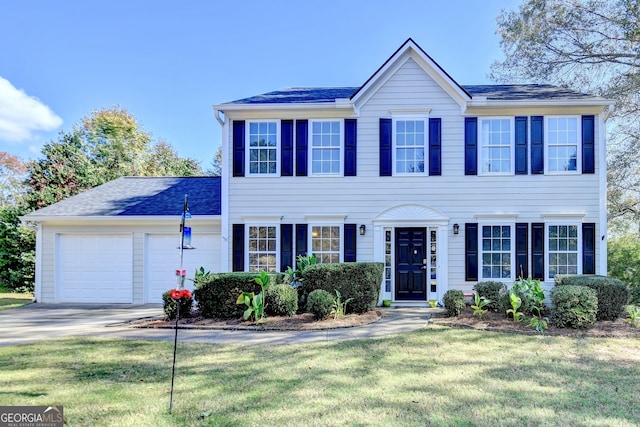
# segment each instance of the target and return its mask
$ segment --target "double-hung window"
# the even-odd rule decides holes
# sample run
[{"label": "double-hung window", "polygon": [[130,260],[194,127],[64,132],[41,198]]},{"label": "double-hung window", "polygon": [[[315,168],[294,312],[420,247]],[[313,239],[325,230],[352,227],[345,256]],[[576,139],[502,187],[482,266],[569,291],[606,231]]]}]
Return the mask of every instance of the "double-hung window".
[{"label": "double-hung window", "polygon": [[277,226],[248,226],[248,261],[249,271],[253,272],[268,271],[276,271],[277,267]]},{"label": "double-hung window", "polygon": [[342,139],[342,121],[338,120],[318,120],[310,122],[311,158],[311,174],[316,176],[327,175],[341,175]]},{"label": "double-hung window", "polygon": [[547,117],[546,121],[547,147],[547,172],[576,172],[580,170],[580,153],[579,146],[581,138],[580,133],[580,121],[578,117]]},{"label": "double-hung window", "polygon": [[514,136],[513,118],[480,118],[479,144],[480,146],[479,153],[482,174],[509,174],[513,173],[512,162],[512,156]]},{"label": "double-hung window", "polygon": [[481,256],[482,264],[481,269],[482,275],[482,279],[512,279],[512,233],[511,226],[507,225],[483,225],[481,229]]},{"label": "double-hung window", "polygon": [[393,131],[395,159],[395,174],[400,175],[408,175],[415,174],[424,175],[427,170],[425,153],[427,152],[427,120],[424,118],[395,118],[393,124]]},{"label": "double-hung window", "polygon": [[548,241],[548,275],[549,279],[553,279],[556,274],[577,274],[579,270],[579,255],[580,227],[576,225],[548,225],[547,231]]},{"label": "double-hung window", "polygon": [[337,225],[313,225],[311,228],[311,244],[312,252],[317,258],[317,263],[339,263],[341,260],[341,226]]},{"label": "double-hung window", "polygon": [[253,122],[248,122],[249,150],[248,169],[250,175],[278,175],[278,123],[275,121],[259,121]]}]

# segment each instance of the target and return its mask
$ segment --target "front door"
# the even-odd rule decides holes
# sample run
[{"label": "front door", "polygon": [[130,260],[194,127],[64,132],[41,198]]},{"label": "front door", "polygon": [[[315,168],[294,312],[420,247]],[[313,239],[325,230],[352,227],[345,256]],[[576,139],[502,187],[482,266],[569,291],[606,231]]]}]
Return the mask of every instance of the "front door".
[{"label": "front door", "polygon": [[426,300],[427,247],[426,228],[395,228],[395,300]]}]

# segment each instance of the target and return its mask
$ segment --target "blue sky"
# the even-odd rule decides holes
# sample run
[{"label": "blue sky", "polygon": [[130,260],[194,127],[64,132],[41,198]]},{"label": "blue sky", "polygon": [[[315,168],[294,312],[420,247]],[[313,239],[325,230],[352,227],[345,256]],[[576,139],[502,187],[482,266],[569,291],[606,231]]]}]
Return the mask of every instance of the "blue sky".
[{"label": "blue sky", "polygon": [[491,62],[502,57],[496,32],[496,18],[502,8],[516,10],[520,0],[397,0],[393,1],[303,0],[233,0],[229,1],[181,0],[0,0],[0,151],[7,151],[26,159],[39,157],[42,145],[57,138],[60,131],[70,131],[75,123],[92,110],[117,105],[130,111],[155,139],[165,139],[175,147],[180,156],[196,158],[207,168],[221,139],[221,129],[213,114],[213,105],[287,87],[302,86],[360,86],[408,37],[412,38],[461,85],[490,83],[487,76]]}]

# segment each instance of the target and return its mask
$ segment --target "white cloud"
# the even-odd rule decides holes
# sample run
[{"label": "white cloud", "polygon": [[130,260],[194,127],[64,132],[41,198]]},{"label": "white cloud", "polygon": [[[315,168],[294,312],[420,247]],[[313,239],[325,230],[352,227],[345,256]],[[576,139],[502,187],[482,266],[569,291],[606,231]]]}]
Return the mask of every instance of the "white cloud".
[{"label": "white cloud", "polygon": [[38,131],[52,131],[59,127],[63,122],[63,120],[38,99],[25,93],[24,91],[16,88],[7,80],[0,76],[0,139],[9,142],[18,143],[29,140],[33,137],[33,132]]}]

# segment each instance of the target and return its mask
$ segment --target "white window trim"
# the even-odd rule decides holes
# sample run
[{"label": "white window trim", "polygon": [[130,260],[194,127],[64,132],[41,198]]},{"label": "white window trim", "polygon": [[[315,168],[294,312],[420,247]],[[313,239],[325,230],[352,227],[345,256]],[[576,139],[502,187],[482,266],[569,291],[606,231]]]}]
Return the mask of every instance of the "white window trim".
[{"label": "white window trim", "polygon": [[[279,177],[281,172],[281,121],[278,119],[265,119],[263,120],[247,120],[245,123],[245,137],[246,143],[245,168],[247,177]],[[250,145],[250,123],[276,123],[276,146],[274,147],[276,151],[276,169],[275,173],[251,173],[250,162],[250,153],[252,149]]]},{"label": "white window trim", "polygon": [[[429,154],[428,150],[429,146],[429,114],[397,114],[392,116],[392,176],[417,177],[428,176],[429,170]],[[421,173],[397,173],[397,161],[396,128],[397,121],[423,121],[424,123],[425,134],[424,153],[424,171]],[[393,112],[397,110],[389,110]]]},{"label": "white window trim", "polygon": [[[497,220],[495,221],[487,221],[478,223],[478,255],[479,259],[478,266],[479,272],[478,276],[480,281],[493,281],[514,282],[517,274],[516,269],[515,226],[515,222],[507,221],[501,221]],[[511,273],[509,278],[499,278],[483,277],[483,267],[482,256],[484,252],[483,250],[482,241],[483,237],[482,232],[484,226],[510,226],[510,269]]]},{"label": "white window trim", "polygon": [[244,239],[245,254],[244,254],[246,270],[249,271],[250,267],[249,247],[250,235],[249,231],[250,227],[276,227],[276,250],[275,248],[276,264],[275,271],[277,272],[281,271],[280,260],[280,222],[250,222],[245,224],[245,237]]},{"label": "white window trim", "polygon": [[[308,155],[308,160],[307,164],[309,177],[332,177],[343,176],[344,172],[344,119],[340,118],[317,118],[315,119],[308,119],[308,137],[307,141]],[[325,174],[319,173],[313,173],[313,151],[314,149],[312,140],[313,138],[313,124],[318,122],[338,122],[340,127],[339,146],[339,171],[336,173]]]},{"label": "white window trim", "polygon": [[308,223],[308,234],[307,238],[308,244],[308,253],[314,255],[313,248],[313,237],[312,233],[313,227],[321,227],[325,226],[330,227],[340,227],[339,259],[339,263],[344,262],[344,219],[342,222],[334,220],[329,220],[327,221],[314,221]]},{"label": "white window trim", "polygon": [[[544,174],[555,175],[574,175],[582,173],[582,120],[580,115],[550,115],[548,116],[544,116],[544,140]],[[575,118],[577,122],[577,146],[576,169],[575,171],[551,171],[548,169],[549,161],[549,147],[550,147],[548,134],[549,130],[548,119],[557,119],[559,118]]]},{"label": "white window trim", "polygon": [[576,221],[552,221],[550,222],[545,222],[544,236],[545,268],[545,278],[549,281],[554,281],[554,278],[550,276],[550,265],[549,260],[550,256],[549,237],[549,226],[575,226],[577,229],[577,274],[581,274],[583,270],[582,260],[583,256],[582,222]]},{"label": "white window trim", "polygon": [[[487,117],[479,117],[478,120],[477,145],[477,150],[478,176],[502,176],[515,175],[515,116],[489,116]],[[508,172],[483,172],[482,137],[482,121],[487,120],[504,120],[506,119],[510,120],[510,128],[509,163],[510,167]]]}]

